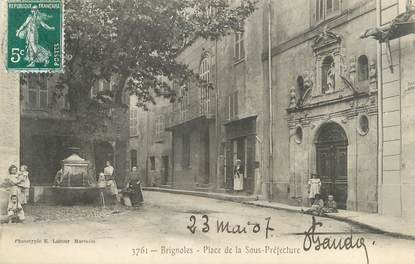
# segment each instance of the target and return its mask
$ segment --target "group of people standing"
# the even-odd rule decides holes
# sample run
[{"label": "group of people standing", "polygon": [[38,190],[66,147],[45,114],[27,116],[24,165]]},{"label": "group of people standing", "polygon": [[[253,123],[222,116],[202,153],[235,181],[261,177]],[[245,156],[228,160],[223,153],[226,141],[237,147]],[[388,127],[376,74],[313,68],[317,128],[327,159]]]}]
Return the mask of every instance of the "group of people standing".
[{"label": "group of people standing", "polygon": [[142,204],[144,200],[141,187],[141,179],[138,174],[137,167],[133,166],[131,170],[130,174],[127,178],[125,185],[123,189],[121,189],[121,193],[119,193],[115,178],[116,177],[114,167],[112,166],[110,161],[106,161],[105,168],[104,166],[103,172],[100,172],[98,178],[98,186],[102,188],[108,187],[112,195],[120,202],[127,206],[136,206]]},{"label": "group of people standing", "polygon": [[28,167],[22,164],[19,171],[16,165],[11,165],[8,170],[8,175],[0,186],[8,192],[8,204],[7,208],[8,222],[13,223],[22,222],[25,218],[23,207],[27,202],[29,197],[29,193],[30,183]]}]

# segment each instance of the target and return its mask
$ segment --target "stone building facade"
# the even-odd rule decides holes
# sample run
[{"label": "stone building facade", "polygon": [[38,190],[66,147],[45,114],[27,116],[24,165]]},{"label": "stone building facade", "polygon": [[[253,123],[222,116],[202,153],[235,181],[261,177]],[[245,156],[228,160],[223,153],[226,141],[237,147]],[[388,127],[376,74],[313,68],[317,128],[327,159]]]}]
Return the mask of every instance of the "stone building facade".
[{"label": "stone building facade", "polygon": [[156,98],[156,104],[149,106],[148,111],[137,107],[137,98],[134,96],[130,96],[130,142],[129,146],[130,160],[130,169],[134,166],[136,166],[142,178],[143,186],[153,187],[158,186],[169,187],[171,184],[172,168],[171,151],[171,134],[165,130],[166,116],[171,107],[169,101],[161,98]]},{"label": "stone building facade", "polygon": [[[262,195],[263,183],[261,177],[263,150],[262,142],[264,135],[263,126],[262,89],[264,85],[263,69],[261,60],[262,46],[262,23],[263,15],[262,2],[260,2],[257,10],[245,23],[243,33],[232,34],[219,41],[209,41],[198,39],[190,46],[182,50],[178,60],[187,65],[203,80],[209,85],[192,82],[186,87],[175,87],[179,100],[173,105],[165,128],[172,133],[172,178],[171,183],[173,187],[205,191],[233,191],[233,169],[236,159],[241,159],[244,177],[243,193]],[[240,1],[232,1],[235,6]]]},{"label": "stone building facade", "polygon": [[[270,1],[270,19],[272,27],[271,37],[272,111],[272,131],[273,138],[265,142],[273,146],[271,161],[272,177],[269,190],[271,199],[299,205],[308,205],[308,180],[313,173],[318,174],[322,182],[322,192],[324,196],[332,193],[342,209],[372,212],[378,211],[377,183],[377,138],[377,62],[376,43],[362,42],[359,37],[363,27],[376,25],[376,1],[349,0],[305,1]],[[263,56],[265,68],[268,64],[269,53],[266,49]]]}]

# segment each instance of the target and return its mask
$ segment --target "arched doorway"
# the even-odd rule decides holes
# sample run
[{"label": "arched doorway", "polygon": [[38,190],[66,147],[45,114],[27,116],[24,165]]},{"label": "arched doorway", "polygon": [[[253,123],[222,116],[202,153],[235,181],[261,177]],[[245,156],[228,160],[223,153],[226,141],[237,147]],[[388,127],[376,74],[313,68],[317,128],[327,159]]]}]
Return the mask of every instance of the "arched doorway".
[{"label": "arched doorway", "polygon": [[321,193],[326,198],[329,193],[333,195],[335,200],[338,204],[338,207],[342,209],[346,209],[347,201],[347,154],[348,140],[345,132],[341,126],[333,122],[322,125],[318,133],[316,141],[317,173],[319,175],[322,182],[322,188]]}]

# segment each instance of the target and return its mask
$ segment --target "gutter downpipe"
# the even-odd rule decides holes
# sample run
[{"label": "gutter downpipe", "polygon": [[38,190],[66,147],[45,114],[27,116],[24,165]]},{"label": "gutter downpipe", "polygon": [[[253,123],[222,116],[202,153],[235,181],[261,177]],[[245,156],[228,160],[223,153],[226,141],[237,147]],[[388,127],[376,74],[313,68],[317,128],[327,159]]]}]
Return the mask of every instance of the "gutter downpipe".
[{"label": "gutter downpipe", "polygon": [[[383,206],[382,201],[383,197],[382,193],[383,179],[383,104],[382,100],[383,96],[383,88],[382,81],[383,77],[382,70],[382,49],[381,44],[379,41],[377,44],[377,77],[378,107],[378,130],[377,128],[378,134],[378,168],[377,191],[377,196],[378,204],[377,213],[383,213]],[[376,7],[377,27],[381,27],[381,0],[376,0]]]},{"label": "gutter downpipe", "polygon": [[[221,140],[219,140],[220,129],[219,124],[220,124],[219,119],[219,96],[218,75],[218,56],[217,52],[218,48],[218,42],[219,41],[215,40],[215,87],[216,91],[215,102],[216,106],[215,121],[215,130],[216,158],[216,184],[215,189],[218,190],[221,188],[220,171],[220,154]],[[224,177],[226,177],[225,174]]]},{"label": "gutter downpipe", "polygon": [[269,164],[268,187],[268,201],[272,201],[273,195],[273,120],[272,87],[272,30],[272,0],[268,0],[268,89],[269,95],[268,93],[269,99]]}]

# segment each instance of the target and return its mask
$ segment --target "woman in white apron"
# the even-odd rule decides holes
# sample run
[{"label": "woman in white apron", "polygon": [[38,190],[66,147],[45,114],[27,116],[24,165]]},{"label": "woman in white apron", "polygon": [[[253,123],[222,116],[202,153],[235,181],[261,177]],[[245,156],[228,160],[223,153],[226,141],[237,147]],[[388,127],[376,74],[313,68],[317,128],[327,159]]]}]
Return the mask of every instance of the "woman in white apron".
[{"label": "woman in white apron", "polygon": [[234,172],[233,170],[234,178],[234,191],[243,191],[243,171],[241,166],[241,162],[242,163],[240,159],[238,159],[235,161]]}]

